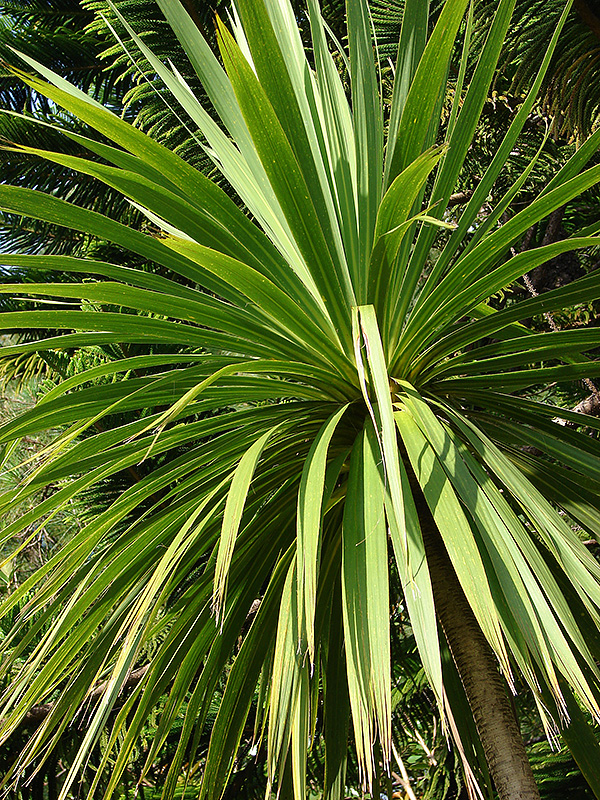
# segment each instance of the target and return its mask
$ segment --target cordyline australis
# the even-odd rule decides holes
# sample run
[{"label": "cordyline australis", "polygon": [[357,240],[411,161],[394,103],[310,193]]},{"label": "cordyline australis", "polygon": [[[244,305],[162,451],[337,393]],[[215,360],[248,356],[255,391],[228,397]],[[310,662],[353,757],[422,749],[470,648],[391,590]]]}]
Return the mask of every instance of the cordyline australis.
[{"label": "cordyline australis", "polygon": [[[518,321],[600,297],[599,273],[498,311],[488,298],[557,254],[598,244],[597,224],[566,240],[511,255],[512,248],[529,228],[600,180],[600,167],[585,168],[600,143],[600,131],[587,140],[529,206],[497,225],[526,175],[482,222],[478,215],[529,114],[570,5],[566,7],[536,78],[476,190],[451,225],[445,212],[475,133],[515,1],[500,0],[478,56],[470,56],[468,0],[448,0],[429,33],[427,2],[406,0],[390,108],[384,107],[365,0],[347,0],[347,52],[330,39],[316,0],[308,0],[311,47],[306,51],[289,0],[238,0],[229,24],[218,22],[219,60],[177,0],[158,0],[217,113],[220,123],[197,101],[182,75],[159,61],[122,19],[135,45],[181,107],[231,189],[230,193],[28,56],[20,56],[38,75],[13,70],[31,87],[102,135],[64,134],[90,152],[89,159],[28,148],[19,149],[103,182],[129,198],[162,234],[153,237],[54,197],[20,187],[0,186],[0,209],[72,228],[131,251],[148,263],[144,270],[67,256],[4,255],[3,265],[68,274],[69,282],[2,286],[2,291],[71,301],[66,310],[38,309],[2,315],[4,329],[48,329],[50,337],[4,347],[4,355],[122,343],[140,346],[136,355],[111,358],[60,383],[28,411],[0,428],[3,443],[49,427],[60,431],[22,487],[3,496],[2,509],[11,509],[50,483],[57,490],[3,531],[5,540],[67,504],[81,492],[145,460],[152,465],[3,603],[4,614],[36,589],[2,646],[5,674],[26,654],[1,701],[4,737],[13,734],[32,705],[56,699],[2,782],[7,787],[46,759],[93,692],[82,742],[61,790],[66,798],[107,725],[111,732],[89,794],[113,794],[145,721],[161,698],[168,697],[142,773],[142,781],[179,714],[185,720],[162,796],[172,798],[186,762],[192,766],[214,694],[226,679],[203,770],[201,796],[216,800],[224,791],[251,708],[268,754],[269,785],[289,775],[295,798],[306,797],[306,750],[317,739],[325,745],[325,798],[343,798],[349,727],[366,787],[378,792],[379,759],[387,770],[391,743],[390,585],[406,616],[433,694],[462,755],[472,794],[477,760],[467,720],[473,718],[500,798],[538,797],[507,691],[516,676],[531,691],[548,732],[558,725],[597,794],[600,781],[589,761],[590,733],[582,707],[599,716],[599,567],[570,523],[589,536],[599,532],[600,462],[596,440],[580,430],[580,415],[531,399],[531,387],[588,377],[596,330],[533,332]],[[438,124],[451,59],[457,45],[463,52],[450,118],[442,131]],[[29,637],[19,638],[19,619],[34,615],[44,633],[29,655]],[[133,690],[119,700],[120,689],[143,659],[145,668]],[[428,254],[441,234],[444,246],[432,267]]]}]

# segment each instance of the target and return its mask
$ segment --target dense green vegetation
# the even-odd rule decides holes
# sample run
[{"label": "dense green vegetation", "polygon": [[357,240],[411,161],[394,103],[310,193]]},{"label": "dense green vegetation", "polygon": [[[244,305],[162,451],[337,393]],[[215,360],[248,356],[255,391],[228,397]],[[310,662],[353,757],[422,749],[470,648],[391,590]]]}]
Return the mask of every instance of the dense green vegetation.
[{"label": "dense green vegetation", "polygon": [[[600,478],[596,418],[568,410],[591,391],[587,410],[596,410],[598,216],[598,151],[597,107],[586,60],[573,107],[557,99],[565,59],[590,50],[590,19],[557,3],[540,11],[535,4],[445,2],[372,5],[379,50],[374,53],[367,5],[349,0],[346,26],[339,2],[306,10],[279,0],[244,1],[214,36],[210,5],[161,0],[159,9],[146,3],[8,5],[4,31],[18,31],[30,75],[6,48],[4,137],[19,144],[5,151],[3,310],[2,375],[36,389],[37,404],[14,415],[0,429],[4,460],[3,497],[6,598],[2,608],[2,705],[4,786],[16,796],[128,796],[263,796],[268,785],[285,796],[338,798],[357,791],[456,799],[476,790],[509,798],[600,793],[599,747],[591,723],[600,714],[597,539]],[[560,728],[568,749],[553,756],[543,739]],[[520,731],[508,695],[516,691]],[[533,779],[521,737],[529,742]],[[110,69],[97,69],[102,50]],[[41,42],[52,37],[51,59]]]}]

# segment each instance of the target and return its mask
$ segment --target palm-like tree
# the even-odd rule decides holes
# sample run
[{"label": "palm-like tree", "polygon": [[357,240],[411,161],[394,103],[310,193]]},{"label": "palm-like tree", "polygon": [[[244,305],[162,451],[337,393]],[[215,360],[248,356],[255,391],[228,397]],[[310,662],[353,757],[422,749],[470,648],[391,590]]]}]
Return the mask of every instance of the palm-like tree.
[{"label": "palm-like tree", "polygon": [[[597,274],[497,312],[487,299],[544,261],[568,250],[596,245],[598,224],[565,241],[518,253],[512,250],[526,230],[600,180],[600,167],[583,170],[600,139],[594,134],[528,207],[500,227],[495,225],[522,184],[518,182],[481,225],[477,215],[529,115],[560,30],[555,30],[536,80],[482,180],[456,222],[446,211],[494,73],[515,1],[500,0],[474,69],[461,73],[444,142],[436,142],[447,73],[468,1],[448,0],[430,36],[425,3],[406,3],[390,114],[383,110],[367,8],[363,0],[347,0],[348,53],[330,41],[315,0],[307,5],[313,48],[306,55],[289,0],[238,0],[231,24],[217,27],[223,68],[177,0],[160,0],[160,6],[187,53],[222,124],[207,113],[179,73],[163,65],[130,29],[137,46],[194,123],[213,160],[248,211],[197,170],[31,58],[24,59],[47,80],[18,72],[23,81],[105,137],[102,141],[69,130],[66,135],[94,158],[23,148],[123,193],[148,219],[154,236],[23,186],[0,186],[0,209],[58,224],[125,249],[162,268],[154,273],[98,260],[57,255],[5,255],[3,265],[69,273],[73,282],[28,284],[28,296],[63,300],[67,308],[4,314],[2,327],[77,331],[6,348],[5,354],[108,344],[161,344],[157,352],[127,355],[72,376],[0,431],[4,443],[41,429],[63,429],[21,488],[2,497],[2,509],[11,509],[47,483],[60,489],[3,531],[6,538],[61,508],[80,492],[153,456],[177,452],[128,488],[2,606],[5,614],[37,586],[22,615],[37,619],[33,632],[52,623],[3,697],[0,718],[9,737],[33,704],[53,700],[48,713],[4,780],[6,785],[49,753],[71,720],[79,719],[86,733],[62,791],[66,795],[109,720],[113,730],[97,776],[112,768],[107,794],[114,789],[145,719],[168,690],[169,696],[147,761],[150,766],[181,708],[186,718],[162,796],[172,797],[183,764],[195,749],[216,690],[227,679],[204,770],[203,797],[221,796],[258,687],[257,735],[266,737],[270,780],[291,780],[296,798],[305,797],[306,749],[320,731],[326,748],[325,796],[343,798],[347,731],[350,719],[365,786],[373,786],[390,757],[390,558],[398,573],[405,607],[431,688],[457,742],[469,703],[500,798],[538,796],[506,690],[516,675],[530,688],[548,730],[571,719],[564,732],[583,765],[587,731],[581,706],[600,716],[599,566],[575,531],[598,535],[600,463],[596,440],[579,429],[580,416],[531,399],[541,384],[590,376],[598,336],[588,329],[533,334],[518,321],[600,296]],[[33,634],[20,641],[18,622],[3,644],[5,670],[13,669]],[[134,687],[128,679],[147,641],[158,641]],[[440,227],[453,230],[435,263],[429,256]],[[136,413],[126,421],[80,435],[123,411]],[[471,26],[469,16],[462,44],[467,61]],[[448,646],[462,682],[454,680]]]}]

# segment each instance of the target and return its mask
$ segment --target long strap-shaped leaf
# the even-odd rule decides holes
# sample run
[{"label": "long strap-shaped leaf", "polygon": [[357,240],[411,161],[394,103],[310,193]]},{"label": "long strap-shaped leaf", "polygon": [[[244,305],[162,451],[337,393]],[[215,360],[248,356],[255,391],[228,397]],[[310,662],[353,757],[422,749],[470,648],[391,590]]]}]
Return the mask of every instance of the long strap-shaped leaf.
[{"label": "long strap-shaped leaf", "polygon": [[273,666],[271,692],[269,707],[268,751],[269,759],[269,787],[274,780],[277,770],[283,771],[294,725],[301,679],[303,657],[298,651],[300,612],[297,603],[298,593],[296,583],[296,564],[294,560],[289,567],[280,603]]},{"label": "long strap-shaped leaf", "polygon": [[234,231],[239,227],[245,228],[247,234],[256,235],[257,230],[236,206],[228,195],[216,184],[175,154],[97,103],[88,95],[33,59],[23,54],[18,55],[51,83],[46,83],[35,77],[14,70],[17,75],[32,88],[60,105],[97,130],[109,139],[135,155],[167,179],[166,188],[172,188],[173,184],[178,185],[190,202],[194,203],[198,197],[199,211],[208,206],[224,220],[228,216]]},{"label": "long strap-shaped leaf", "polygon": [[60,800],[66,798],[71,787],[91,748],[96,741],[117,697],[122,685],[138,654],[145,628],[152,613],[153,600],[157,594],[162,594],[174,564],[182,553],[181,545],[206,509],[211,498],[210,495],[190,517],[161,559],[160,568],[156,570],[137,603],[130,613],[123,627],[124,641],[119,655],[110,677],[107,688],[88,727],[82,744],[71,766],[61,790]]},{"label": "long strap-shaped leaf", "polygon": [[208,272],[200,269],[198,265],[171,251],[159,240],[128,227],[99,213],[76,206],[51,195],[21,187],[0,185],[0,209],[4,211],[30,217],[66,227],[108,240],[149,260],[157,263],[203,286],[218,295],[238,304],[243,296]]},{"label": "long strap-shaped leaf", "polygon": [[282,595],[285,591],[285,583],[293,553],[291,548],[279,560],[250,631],[244,642],[231,670],[211,738],[202,787],[202,798],[217,800],[221,797],[222,791],[233,765],[231,754],[237,750],[265,654],[272,645]]},{"label": "long strap-shaped leaf", "polygon": [[564,287],[559,288],[528,299],[500,311],[492,311],[476,321],[470,321],[440,338],[429,347],[420,361],[421,366],[436,362],[476,341],[508,329],[517,321],[541,313],[550,312],[570,306],[592,301],[600,296],[600,276],[594,272],[588,276],[576,280]]},{"label": "long strap-shaped leaf", "polygon": [[[239,10],[256,74],[302,170],[311,199],[321,224],[326,240],[334,245],[332,254],[343,264],[345,259],[342,243],[323,161],[323,154],[315,126],[320,120],[313,110],[315,101],[312,80],[306,75],[309,69],[304,52],[298,47],[297,33],[287,24],[284,8],[289,11],[289,5],[278,0],[239,0],[236,6]],[[248,121],[251,132],[255,131]]]},{"label": "long strap-shaped leaf", "polygon": [[416,158],[420,155],[425,146],[433,112],[444,87],[447,76],[447,72],[454,45],[454,39],[469,0],[451,0],[445,3],[435,28],[427,43],[411,85],[403,110],[391,159],[387,179],[389,184]]},{"label": "long strap-shaped leaf", "polygon": [[[446,210],[449,197],[455,186],[467,152],[472,143],[475,130],[488,94],[489,87],[497,67],[497,63],[516,0],[502,0],[498,3],[486,40],[466,94],[461,103],[460,97],[455,97],[453,112],[460,106],[460,113],[454,126],[449,122],[447,136],[448,149],[437,172],[429,203],[433,208],[433,215],[442,219]],[[427,257],[437,232],[434,228],[422,227],[406,268],[401,292],[391,314],[393,324],[393,335],[400,330],[422,272]]]},{"label": "long strap-shaped leaf", "polygon": [[[514,570],[514,565],[518,567],[515,583],[522,579],[524,587],[531,598],[527,615],[523,616],[523,593],[520,601],[506,595],[517,626],[524,634],[524,645],[543,654],[546,649],[560,671],[567,676],[572,686],[589,693],[591,689],[584,676],[587,666],[582,669],[581,663],[595,668],[595,664],[576,617],[559,585],[535,544],[502,493],[465,445],[449,431],[450,436],[456,441],[462,457],[483,493],[480,511],[486,508],[488,498],[491,505],[487,507],[499,514],[500,525],[479,525],[489,552],[501,554],[506,544],[505,554],[499,559],[496,554],[496,572],[500,584],[506,587],[506,571]],[[559,705],[563,702],[562,691],[551,670],[546,673],[547,665],[537,662]],[[531,635],[527,628],[531,624],[538,629],[537,635]],[[537,680],[534,675],[532,687],[534,694],[537,690]],[[539,620],[539,627],[535,626],[536,616]],[[493,535],[497,531],[501,536]]]},{"label": "long strap-shaped leaf", "polygon": [[325,772],[323,792],[324,800],[344,800],[346,795],[345,786],[346,763],[348,754],[348,736],[350,712],[345,661],[342,606],[341,601],[340,578],[335,583],[328,629],[323,642],[323,658],[324,662],[323,673],[324,686],[323,701],[323,732],[325,744]]},{"label": "long strap-shaped leaf", "polygon": [[[326,28],[321,15],[317,0],[309,0],[308,9],[314,53],[318,99],[322,109],[323,145],[327,153],[328,176],[339,222],[346,258],[354,284],[360,294],[357,272],[359,264],[358,224],[357,207],[358,202],[356,154],[353,118],[339,71],[328,45]],[[339,52],[344,54],[340,46]]]},{"label": "long strap-shaped leaf", "polygon": [[599,237],[577,237],[554,243],[515,255],[506,262],[484,276],[479,277],[475,274],[466,272],[463,279],[466,283],[465,287],[461,289],[461,283],[457,281],[448,284],[448,289],[456,293],[446,295],[447,299],[439,310],[439,315],[446,323],[455,321],[458,317],[460,306],[465,313],[469,311],[482,300],[499,290],[499,286],[506,286],[525,273],[556,256],[574,249],[596,246],[600,241]]},{"label": "long strap-shaped leaf", "polygon": [[[431,440],[450,482],[469,510],[483,541],[499,586],[507,601],[506,607],[500,602],[499,609],[507,637],[513,641],[511,648],[520,664],[527,665],[530,648],[555,696],[560,698],[560,692],[552,661],[570,678],[572,684],[589,692],[585,679],[561,628],[566,628],[579,653],[592,663],[586,644],[562,594],[523,526],[495,485],[449,427],[441,424],[427,404],[413,391],[407,391],[406,403],[417,416],[418,424],[432,434]],[[536,692],[536,680],[530,669],[525,668],[524,672]],[[502,599],[496,592],[493,599]]]},{"label": "long strap-shaped leaf", "polygon": [[[598,565],[577,536],[544,496],[534,487],[529,482],[489,438],[461,414],[453,408],[450,413],[463,434],[489,467],[503,482],[532,521],[545,545],[569,578],[589,612],[594,618],[598,619],[598,585],[600,578],[600,572]],[[595,705],[591,708],[597,712]]]},{"label": "long strap-shaped leaf", "polygon": [[514,391],[539,384],[549,384],[555,381],[572,381],[590,377],[590,362],[546,367],[524,370],[517,370],[506,373],[500,373],[482,374],[474,376],[460,376],[432,382],[432,387],[435,391],[445,393],[453,393],[462,386],[466,389],[487,388],[508,391]]},{"label": "long strap-shaped leaf", "polygon": [[[543,429],[548,421],[554,421],[558,418],[572,423],[576,426],[583,426],[597,431],[600,430],[600,418],[547,403],[497,392],[489,393],[478,390],[477,397],[483,400],[487,407],[496,409],[501,413],[528,423],[541,423]],[[597,449],[590,438],[586,436],[584,440],[578,438],[578,446],[582,447],[583,441],[587,441],[598,458]],[[558,430],[555,426],[551,426],[555,436],[561,437],[569,434],[561,424],[562,430]]]},{"label": "long strap-shaped leaf", "polygon": [[[443,713],[443,691],[441,653],[434,599],[419,517],[405,466],[400,461],[404,510],[405,532],[399,529],[392,509],[390,496],[386,492],[386,509],[390,536],[401,581],[408,613],[424,670],[435,696],[439,709]],[[402,431],[398,421],[398,411],[393,415],[401,436]]]},{"label": "long strap-shaped leaf", "polygon": [[368,271],[367,300],[374,305],[378,317],[383,318],[389,308],[389,295],[401,284],[400,277],[396,273],[398,251],[403,238],[409,229],[405,223],[410,220],[414,205],[429,175],[439,161],[445,151],[441,148],[431,148],[417,158],[394,180],[380,203],[377,215]]},{"label": "long strap-shaped leaf", "polygon": [[587,530],[598,539],[600,535],[600,482],[595,481],[590,478],[586,480],[586,494],[582,497],[581,490],[581,477],[570,470],[553,463],[552,474],[548,471],[546,463],[525,454],[519,454],[512,452],[511,459],[531,482],[534,486],[546,496],[551,496],[556,504],[564,510],[583,530]]},{"label": "long strap-shaped leaf", "polygon": [[[440,327],[452,324],[481,301],[529,270],[528,264],[544,263],[555,251],[564,252],[575,248],[579,242],[583,246],[593,246],[594,237],[566,240],[518,254],[494,269],[494,262],[500,260],[515,235],[520,235],[529,225],[529,221],[520,215],[527,213],[535,221],[551,211],[561,195],[561,190],[557,189],[550,195],[545,196],[520,213],[457,263],[411,317],[403,333],[394,358],[394,366],[408,363],[414,353],[429,340],[440,335],[440,331],[431,331],[427,324],[432,317],[440,321]],[[563,187],[565,191],[561,198],[566,202],[577,194],[600,180],[600,167],[589,170]]]},{"label": "long strap-shaped leaf", "polygon": [[389,605],[387,542],[384,480],[380,466],[380,445],[371,421],[367,420],[353,447],[343,520],[342,589],[344,628],[349,693],[358,759],[364,783],[370,787],[373,779],[373,749],[376,731],[379,735],[384,758],[388,761],[391,733],[390,682]]},{"label": "long strap-shaped leaf", "polygon": [[347,403],[322,426],[310,449],[302,473],[298,495],[297,532],[297,567],[298,607],[303,619],[301,634],[302,639],[306,638],[310,660],[314,664],[315,652],[314,629],[321,530],[328,450],[331,440],[342,417],[348,408]]},{"label": "long strap-shaped leaf", "polygon": [[391,501],[390,509],[395,516],[398,529],[404,532],[404,514],[402,498],[402,484],[397,443],[396,431],[390,394],[390,383],[381,339],[374,309],[371,305],[353,309],[353,332],[355,356],[363,397],[367,406],[379,440],[384,472]]},{"label": "long strap-shaped leaf", "polygon": [[265,92],[239,48],[225,27],[221,26],[219,30],[223,58],[244,116],[253,137],[254,143],[301,252],[325,301],[338,335],[345,345],[347,341],[349,310],[354,301],[354,295],[347,269],[333,258],[307,184],[303,164],[299,163]]},{"label": "long strap-shaped leaf", "polygon": [[[17,311],[0,314],[0,325],[5,329],[40,328],[97,331],[111,332],[118,335],[117,339],[108,337],[108,341],[148,341],[152,339],[182,345],[222,349],[233,348],[238,351],[246,349],[243,342],[221,333],[204,329],[191,325],[183,325],[153,318],[109,312],[66,311],[44,311]],[[52,345],[44,344],[43,340],[33,343],[28,347],[21,348],[22,352],[43,350],[60,344],[62,337],[53,337]],[[65,340],[63,347],[72,346],[79,335],[83,338],[83,334],[78,334]]]},{"label": "long strap-shaped leaf", "polygon": [[[210,99],[224,125],[235,141],[244,164],[239,166],[233,152],[233,159],[226,158],[222,148],[214,147],[220,155],[219,166],[244,200],[248,207],[270,232],[270,236],[307,285],[314,284],[295,242],[253,143],[233,90],[230,80],[202,35],[182,5],[176,0],[159,0],[159,5],[184,48]],[[213,138],[206,135],[213,148],[216,144]]]},{"label": "long strap-shaped leaf", "polygon": [[269,245],[268,239],[255,229],[249,231],[246,217],[242,226],[236,215],[219,214],[212,197],[206,197],[206,207],[199,209],[186,197],[182,198],[176,189],[167,189],[160,185],[153,176],[140,175],[137,170],[117,168],[79,157],[28,147],[20,146],[17,152],[26,152],[97,178],[121,193],[150,214],[174,227],[182,237],[190,238],[204,245],[243,261],[272,279],[281,280],[292,296],[312,310],[312,314],[322,315],[322,311],[315,299],[312,292],[302,285],[286,262],[279,258]]},{"label": "long strap-shaped leaf", "polygon": [[525,364],[532,364],[550,358],[556,358],[569,351],[580,352],[596,348],[599,340],[598,332],[584,328],[561,331],[548,331],[514,339],[510,339],[477,348],[472,351],[450,359],[433,370],[431,376],[459,374],[463,375],[491,371],[499,371]]},{"label": "long strap-shaped leaf", "polygon": [[197,300],[201,302],[220,305],[220,301],[198,290],[184,285],[174,280],[142,270],[87,258],[81,258],[64,255],[45,255],[11,254],[1,254],[1,263],[6,266],[17,266],[32,270],[35,276],[38,272],[57,271],[70,273],[75,275],[82,274],[89,278],[99,276],[118,281],[126,285],[163,293],[169,297],[175,297],[193,302]]},{"label": "long strap-shaped leaf", "polygon": [[458,249],[463,245],[466,233],[476,218],[482,205],[493,186],[523,128],[538,96],[539,90],[549,65],[562,29],[570,11],[573,0],[569,0],[554,31],[533,84],[524,101],[521,105],[482,179],[478,184],[469,202],[461,215],[457,228],[452,235],[430,274],[417,304],[423,301],[436,286],[440,278],[446,271]]},{"label": "long strap-shaped leaf", "polygon": [[[256,316],[200,292],[193,301],[132,287],[116,282],[90,282],[85,283],[5,284],[0,285],[0,294],[26,294],[31,296],[62,297],[85,300],[129,308],[162,316],[167,312],[170,317],[205,326],[206,333],[200,334],[200,338],[206,337],[206,346],[213,346],[221,339],[223,349],[251,348],[250,341],[263,340],[271,346],[257,345],[256,351],[262,350],[265,355],[299,357],[304,354],[304,350],[291,344],[287,338],[269,329],[269,325],[261,325]],[[210,327],[225,332],[230,336],[210,331]],[[32,318],[30,327],[35,327],[36,321]],[[185,345],[186,335],[179,340]],[[101,314],[105,312],[86,312],[92,314]],[[71,304],[74,309],[77,304]]]},{"label": "long strap-shaped leaf", "polygon": [[[458,455],[439,423],[434,426],[430,415],[423,416],[423,406],[418,401],[418,395],[409,385],[401,384],[405,394],[403,401],[409,412],[396,416],[413,469],[434,518],[462,587],[482,629],[500,661],[506,676],[510,676],[511,670],[496,609],[480,554],[468,520],[436,452],[444,453],[444,462],[451,472]],[[422,422],[423,428],[419,427],[415,418]]]},{"label": "long strap-shaped leaf", "polygon": [[348,38],[351,74],[350,73],[357,172],[357,207],[359,231],[359,253],[363,256],[355,266],[355,283],[359,303],[367,302],[366,284],[368,280],[368,261],[373,242],[374,231],[383,187],[383,120],[381,100],[373,54],[371,22],[367,5],[359,0],[348,0],[347,5]]},{"label": "long strap-shaped leaf", "polygon": [[[490,236],[457,262],[446,277],[427,299],[419,311],[418,319],[428,310],[429,314],[441,298],[442,304],[445,297],[452,297],[455,291],[466,282],[471,282],[485,275],[491,265],[506,252],[511,243],[527,229],[557,208],[600,181],[600,167],[592,167],[579,175],[571,178],[563,184],[537,199],[503,226],[495,231]],[[411,320],[411,324],[416,324],[416,314],[415,321]]]},{"label": "long strap-shaped leaf", "polygon": [[499,220],[501,220],[524,185],[537,164],[545,147],[550,131],[548,124],[546,124],[546,129],[540,145],[538,149],[527,165],[525,169],[514,183],[505,193],[489,215],[476,231],[469,243],[468,249],[472,249],[483,238],[487,235],[490,230],[494,230],[497,225]]},{"label": "long strap-shaped leaf", "polygon": [[[481,420],[481,427],[500,441],[514,447],[517,441],[542,449],[543,454],[556,459],[573,471],[595,480],[600,479],[600,459],[595,439],[591,438],[587,433],[572,430],[555,420],[537,419],[535,411],[522,407],[512,406],[510,424],[506,419],[499,416],[486,421]],[[505,414],[510,405],[502,402],[501,396],[498,411]],[[480,415],[474,414],[475,419]],[[594,564],[592,559],[590,566]]]},{"label": "long strap-shaped leaf", "polygon": [[[234,286],[267,314],[274,324],[283,329],[293,338],[304,342],[316,354],[330,354],[330,361],[334,370],[341,359],[337,341],[329,336],[295,303],[274,283],[247,265],[196,243],[173,237],[169,237],[166,241],[167,246],[219,276],[229,285]],[[318,322],[325,322],[322,318]]]},{"label": "long strap-shaped leaf", "polygon": [[[442,699],[441,663],[430,576],[426,565],[424,549],[417,513],[411,494],[405,469],[399,457],[395,422],[390,393],[390,381],[386,368],[382,345],[373,308],[366,306],[356,310],[354,320],[355,352],[363,396],[370,412],[378,440],[385,487],[385,504],[387,517],[399,571],[416,638],[422,650],[425,668],[439,703]],[[370,388],[375,395],[377,406],[373,405],[369,392]],[[361,341],[365,347],[366,365],[363,361]],[[367,376],[371,383],[367,386]]]},{"label": "long strap-shaped leaf", "polygon": [[[268,653],[272,648],[276,626],[277,603],[281,593],[281,564],[288,566],[291,554],[289,543],[293,531],[290,525],[282,524],[281,505],[288,505],[296,491],[293,482],[286,482],[272,494],[267,514],[260,519],[260,530],[248,530],[232,562],[231,569],[232,587],[222,634],[217,636],[192,695],[186,716],[184,735],[180,741],[176,758],[169,771],[168,785],[163,792],[163,797],[171,796],[181,777],[183,757],[195,763],[205,722],[213,704],[214,696],[224,671],[231,664],[231,654],[240,630],[254,603],[261,594],[261,586],[269,579],[267,593],[263,596],[254,624],[233,665],[219,712],[220,724],[215,725],[208,756],[214,756],[214,763],[206,766],[202,790],[212,796],[220,797],[233,764],[259,674],[270,672]],[[268,623],[264,622],[263,613],[268,611],[275,614]],[[258,531],[261,535],[258,549],[252,544]],[[186,780],[192,776],[188,767]]]},{"label": "long strap-shaped leaf", "polygon": [[[231,141],[200,103],[180,74],[173,67],[173,72],[165,67],[137,35],[118,11],[119,17],[145,57],[162,80],[206,137],[209,147],[207,151],[222,172],[280,251],[284,253],[293,271],[279,268],[278,272],[283,287],[290,289],[293,296],[296,274],[309,290],[311,298],[324,310],[310,274],[291,241],[289,230],[282,219],[280,206],[272,191],[263,168],[254,149],[240,111],[235,102],[224,103],[224,93],[233,98],[233,89],[219,64],[214,71],[221,77],[221,90],[215,96],[211,81],[215,76],[212,71],[204,75],[205,87],[223,116],[224,124],[230,123],[236,144]],[[267,239],[261,236],[254,230],[254,240],[258,249],[262,246],[268,253],[268,257],[263,259],[266,268],[274,255]],[[194,43],[202,41],[201,50],[207,46],[199,33]],[[236,107],[237,113],[232,120],[231,113]]]},{"label": "long strap-shaped leaf", "polygon": [[[196,271],[195,278],[220,295],[239,302],[240,295],[248,297],[258,304],[259,314],[267,313],[276,326],[285,320],[287,332],[291,332],[302,318],[306,317],[305,334],[310,329],[317,333],[316,326],[299,306],[271,281],[247,264],[217,251],[188,241],[170,238],[166,241],[167,247],[161,242],[130,229],[99,214],[82,209],[43,194],[13,187],[3,187],[0,191],[0,207],[13,212],[25,214],[82,230],[88,230],[93,227],[95,233],[175,269],[183,263],[201,265],[204,269],[191,271],[187,268],[181,272],[191,278]],[[315,350],[331,350],[333,342],[327,335],[318,335],[321,343]],[[320,314],[319,322],[328,328],[333,341],[336,336]],[[172,254],[172,259],[164,257],[170,251],[179,252],[187,258]],[[284,314],[286,307],[295,309],[291,315]],[[111,173],[120,175],[119,169]],[[104,166],[104,171],[113,169]]]},{"label": "long strap-shaped leaf", "polygon": [[384,176],[384,186],[387,188],[396,176],[389,177],[397,139],[398,129],[412,81],[421,59],[427,42],[429,15],[429,0],[405,0],[401,30],[397,53],[387,141]]},{"label": "long strap-shaped leaf", "polygon": [[297,698],[292,725],[291,759],[292,763],[292,782],[295,800],[304,800],[307,793],[307,745],[312,739],[314,732],[311,728],[311,703],[314,699],[311,695],[311,689],[309,677],[309,665],[305,662],[301,667],[299,672]]},{"label": "long strap-shaped leaf", "polygon": [[[216,185],[169,151],[117,117],[109,112],[85,94],[36,61],[26,56],[20,55],[52,83],[47,84],[24,74],[18,73],[29,85],[75,113],[102,133],[140,157],[152,170],[152,176],[158,184],[163,184],[171,190],[175,183],[193,203],[194,198],[207,199],[200,206],[200,211],[209,206],[223,221],[230,219],[224,226],[235,232],[245,228],[244,236],[254,237],[257,253],[268,243],[263,237],[257,236],[258,231],[236,207],[229,197]],[[161,178],[162,174],[167,176],[166,184]]]},{"label": "long strap-shaped leaf", "polygon": [[225,507],[215,569],[213,600],[213,607],[217,620],[221,617],[224,604],[227,585],[228,573],[234,547],[251,481],[259,459],[268,441],[277,429],[270,429],[258,439],[242,456],[233,476]]}]

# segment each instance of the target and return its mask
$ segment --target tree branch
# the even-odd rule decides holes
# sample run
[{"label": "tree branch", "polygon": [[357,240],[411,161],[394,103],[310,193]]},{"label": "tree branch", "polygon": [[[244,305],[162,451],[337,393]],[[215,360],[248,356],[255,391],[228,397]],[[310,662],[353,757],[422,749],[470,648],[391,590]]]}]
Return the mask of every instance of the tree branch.
[{"label": "tree branch", "polygon": [[[21,728],[34,728],[41,724],[50,713],[56,704],[52,702],[44,704],[33,706],[24,717],[20,725]],[[121,692],[127,690],[136,686],[143,678],[151,664],[147,664],[131,672],[121,688]],[[108,687],[108,681],[103,681],[95,686],[86,698],[86,702],[98,702]]]}]

